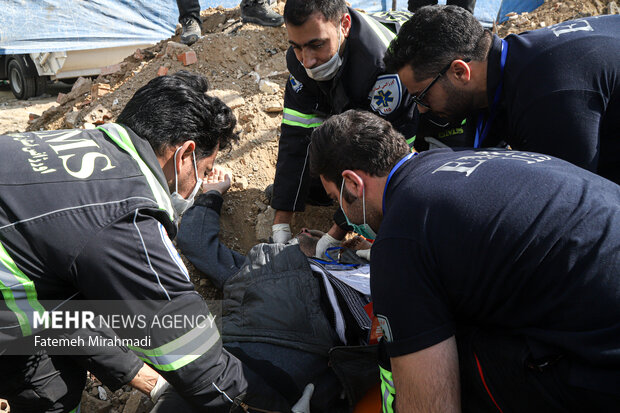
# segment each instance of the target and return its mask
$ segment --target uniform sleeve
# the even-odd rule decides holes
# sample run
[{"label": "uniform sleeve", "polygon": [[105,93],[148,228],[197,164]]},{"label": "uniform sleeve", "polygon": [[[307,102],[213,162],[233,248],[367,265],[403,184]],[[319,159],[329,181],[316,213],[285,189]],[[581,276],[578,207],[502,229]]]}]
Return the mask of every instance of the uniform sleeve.
[{"label": "uniform sleeve", "polygon": [[398,74],[388,74],[379,72],[377,76],[374,84],[369,92],[370,106],[370,110],[389,121],[393,126],[397,130],[409,141],[416,136],[419,120],[419,114],[416,106],[406,88],[401,81]]},{"label": "uniform sleeve", "polygon": [[[316,112],[317,98],[316,92],[313,88],[317,85],[305,84],[291,75],[286,83],[284,101],[283,116],[274,184],[274,190],[271,205],[275,210],[292,211],[303,211],[305,207],[305,201],[309,192],[308,149],[311,132],[325,120],[324,116]],[[288,68],[296,62],[296,58],[287,55]]]},{"label": "uniform sleeve", "polygon": [[433,271],[433,264],[430,258],[421,253],[424,248],[411,240],[394,238],[378,240],[373,246],[371,252],[371,290],[375,313],[383,330],[387,351],[390,357],[394,357],[415,352],[429,347],[454,335],[454,324],[445,292],[437,276]]},{"label": "uniform sleeve", "polygon": [[[142,360],[158,371],[192,404],[202,410],[217,412],[228,412],[236,401],[242,399],[250,405],[286,408],[286,404],[280,395],[266,386],[257,376],[249,380],[240,361],[223,349],[217,325],[207,305],[193,288],[186,269],[161,224],[149,214],[138,211],[111,224],[90,239],[76,259],[73,274],[75,281],[84,297],[89,300],[114,300],[120,313],[142,315],[142,323],[136,323],[132,329],[114,329],[120,337],[147,337],[151,340],[143,345],[128,346]],[[169,324],[173,319],[176,324]]]},{"label": "uniform sleeve", "polygon": [[228,278],[236,273],[245,261],[245,256],[231,250],[219,241],[218,235],[220,230],[220,211],[223,200],[222,196],[214,190],[197,197],[193,207],[185,212],[181,221],[177,237],[177,245],[186,258],[199,270],[206,274],[218,289],[222,290],[223,286]]}]

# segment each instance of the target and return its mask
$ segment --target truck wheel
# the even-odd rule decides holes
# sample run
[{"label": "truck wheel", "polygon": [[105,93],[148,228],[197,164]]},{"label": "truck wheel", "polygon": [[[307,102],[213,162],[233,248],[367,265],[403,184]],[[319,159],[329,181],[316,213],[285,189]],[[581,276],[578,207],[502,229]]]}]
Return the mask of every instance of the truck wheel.
[{"label": "truck wheel", "polygon": [[[42,85],[38,75],[33,75],[29,74],[21,59],[12,59],[8,65],[8,77],[12,92],[16,98],[24,100],[43,93],[45,89]],[[43,82],[45,82],[45,78],[43,78]]]}]

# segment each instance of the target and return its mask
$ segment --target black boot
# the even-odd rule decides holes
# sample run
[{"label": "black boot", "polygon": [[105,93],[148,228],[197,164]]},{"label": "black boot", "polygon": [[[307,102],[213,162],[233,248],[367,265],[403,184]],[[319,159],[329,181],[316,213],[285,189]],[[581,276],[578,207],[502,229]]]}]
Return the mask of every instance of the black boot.
[{"label": "black boot", "polygon": [[271,9],[267,0],[243,0],[241,3],[241,11],[242,21],[248,23],[252,23],[264,26],[269,26],[276,27],[281,26],[284,22],[283,17]]}]

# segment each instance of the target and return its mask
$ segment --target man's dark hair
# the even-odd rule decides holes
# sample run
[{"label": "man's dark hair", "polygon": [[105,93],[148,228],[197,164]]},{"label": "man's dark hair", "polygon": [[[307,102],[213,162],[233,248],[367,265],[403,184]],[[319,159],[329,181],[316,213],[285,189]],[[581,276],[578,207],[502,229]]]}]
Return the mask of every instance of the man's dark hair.
[{"label": "man's dark hair", "polygon": [[320,126],[314,130],[311,136],[310,155],[310,173],[314,176],[320,175],[339,186],[342,181],[342,172],[347,169],[364,171],[370,175],[379,177],[387,175],[395,164],[411,150],[404,138],[388,121],[367,111],[349,110],[341,114],[332,116]]},{"label": "man's dark hair", "polygon": [[410,65],[414,70],[415,77],[418,81],[435,76],[445,67],[455,59],[470,59],[474,61],[482,61],[486,60],[492,37],[473,16],[466,10],[457,6],[434,5],[420,8],[402,27],[397,36],[391,43],[384,57],[384,62],[388,71],[395,73],[406,65]]},{"label": "man's dark hair", "polygon": [[127,126],[142,138],[148,141],[157,155],[161,155],[167,146],[179,146],[187,140],[194,140],[196,144],[196,155],[200,158],[211,155],[219,143],[219,149],[224,149],[239,136],[234,132],[236,120],[230,108],[218,98],[209,96],[205,93],[208,89],[208,81],[204,76],[186,71],[180,71],[172,75],[156,77],[139,89],[129,101],[117,119],[117,122]]},{"label": "man's dark hair", "polygon": [[284,10],[283,16],[286,23],[295,26],[300,26],[304,24],[311,15],[317,12],[321,12],[328,21],[338,22],[343,15],[348,12],[347,6],[344,0],[287,0]]}]

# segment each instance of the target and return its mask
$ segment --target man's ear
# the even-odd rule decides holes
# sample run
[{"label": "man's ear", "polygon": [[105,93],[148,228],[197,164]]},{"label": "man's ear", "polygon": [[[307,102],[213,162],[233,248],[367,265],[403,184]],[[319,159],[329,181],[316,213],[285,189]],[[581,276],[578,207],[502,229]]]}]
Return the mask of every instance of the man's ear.
[{"label": "man's ear", "polygon": [[342,176],[345,183],[344,184],[348,192],[354,195],[355,197],[360,198],[362,197],[364,189],[364,182],[360,175],[355,172],[351,170],[345,170],[342,172]]},{"label": "man's ear", "polygon": [[346,39],[349,35],[351,27],[351,17],[349,13],[345,13],[341,18],[341,21],[343,33],[343,34]]},{"label": "man's ear", "polygon": [[196,143],[192,140],[188,140],[183,143],[178,151],[176,155],[175,164],[175,168],[179,174],[182,166],[187,162],[193,163],[193,153],[196,148]]},{"label": "man's ear", "polygon": [[451,65],[449,72],[447,72],[451,74],[455,81],[464,84],[468,83],[471,79],[471,69],[470,65],[466,62],[462,60],[454,60]]}]

